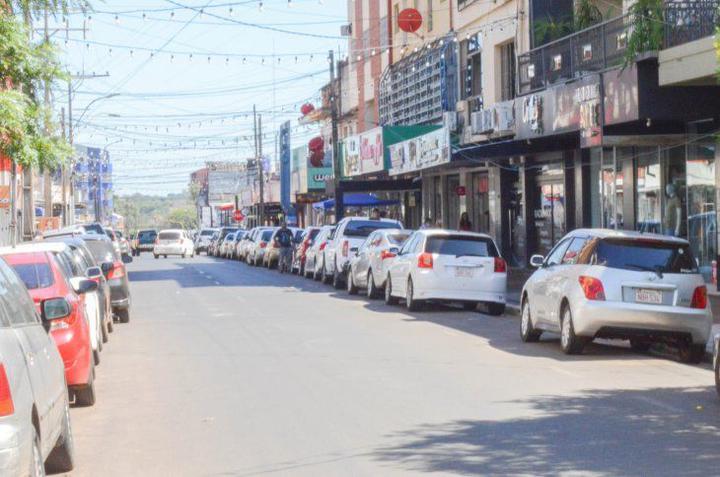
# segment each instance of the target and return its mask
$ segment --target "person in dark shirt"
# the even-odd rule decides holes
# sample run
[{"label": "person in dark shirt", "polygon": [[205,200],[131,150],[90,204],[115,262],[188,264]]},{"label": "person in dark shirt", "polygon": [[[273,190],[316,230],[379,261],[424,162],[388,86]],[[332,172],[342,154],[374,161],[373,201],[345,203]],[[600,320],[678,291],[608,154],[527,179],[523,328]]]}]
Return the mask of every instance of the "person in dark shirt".
[{"label": "person in dark shirt", "polygon": [[274,239],[280,250],[278,268],[282,274],[286,271],[290,271],[290,266],[292,258],[293,247],[293,238],[294,240],[293,232],[287,227],[287,223],[283,221],[280,229],[276,234]]}]

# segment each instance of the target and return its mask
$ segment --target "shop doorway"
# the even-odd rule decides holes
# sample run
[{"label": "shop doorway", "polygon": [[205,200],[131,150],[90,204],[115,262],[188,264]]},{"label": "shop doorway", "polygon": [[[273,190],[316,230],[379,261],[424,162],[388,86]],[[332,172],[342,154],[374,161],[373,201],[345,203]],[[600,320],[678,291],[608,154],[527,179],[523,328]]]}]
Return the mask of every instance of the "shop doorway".
[{"label": "shop doorway", "polygon": [[460,200],[457,191],[460,185],[460,179],[459,175],[451,175],[447,177],[447,195],[448,199],[447,218],[447,222],[443,224],[445,228],[454,230],[459,228]]},{"label": "shop doorway", "polygon": [[538,177],[537,190],[537,203],[534,212],[534,221],[537,253],[544,255],[548,254],[556,242],[562,238],[566,232],[566,216],[565,205],[566,201],[564,181],[556,178],[547,179]]}]

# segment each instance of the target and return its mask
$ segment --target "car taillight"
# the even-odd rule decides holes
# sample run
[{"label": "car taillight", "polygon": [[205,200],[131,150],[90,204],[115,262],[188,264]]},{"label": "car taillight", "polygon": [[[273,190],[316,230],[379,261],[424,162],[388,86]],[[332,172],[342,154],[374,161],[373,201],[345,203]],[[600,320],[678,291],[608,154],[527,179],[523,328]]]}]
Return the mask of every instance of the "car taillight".
[{"label": "car taillight", "polygon": [[261,250],[262,249],[266,248],[267,244],[266,242],[260,242],[259,246],[260,246]]},{"label": "car taillight", "polygon": [[418,258],[418,268],[433,268],[433,257],[431,253],[429,253],[425,252],[425,253],[420,254]]},{"label": "car taillight", "polygon": [[14,414],[14,405],[10,387],[5,368],[3,364],[0,364],[0,416],[8,416]]},{"label": "car taillight", "polygon": [[706,309],[708,300],[707,297],[707,290],[706,286],[700,286],[695,289],[692,297],[691,306],[693,308],[702,309]]},{"label": "car taillight", "polygon": [[604,288],[602,282],[598,279],[594,277],[584,276],[580,276],[579,281],[581,288],[582,288],[586,298],[590,300],[601,301],[605,301],[605,295]]},{"label": "car taillight", "polygon": [[349,243],[347,240],[343,242],[342,251],[342,255],[343,257],[347,257],[348,256],[349,248]]},{"label": "car taillight", "polygon": [[499,257],[495,257],[494,260],[494,272],[497,273],[506,273],[507,271],[507,266],[506,262],[503,258]]},{"label": "car taillight", "polygon": [[118,261],[114,262],[113,267],[110,271],[107,277],[108,280],[112,279],[121,278],[125,275],[125,271],[123,262]]},{"label": "car taillight", "polygon": [[323,242],[319,247],[319,251],[323,251],[326,248],[327,242]]},{"label": "car taillight", "polygon": [[396,257],[396,254],[388,250],[383,250],[380,255],[381,259],[383,260]]}]

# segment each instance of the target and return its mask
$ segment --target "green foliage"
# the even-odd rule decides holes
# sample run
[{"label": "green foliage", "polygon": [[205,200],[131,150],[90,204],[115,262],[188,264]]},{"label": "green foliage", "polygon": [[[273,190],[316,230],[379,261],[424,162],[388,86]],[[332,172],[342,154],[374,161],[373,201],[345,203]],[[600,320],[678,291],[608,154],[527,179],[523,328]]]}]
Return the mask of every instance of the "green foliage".
[{"label": "green foliage", "polygon": [[534,30],[534,42],[536,47],[553,41],[573,33],[573,22],[570,20],[561,20],[550,17],[546,20],[545,19],[535,21],[533,26]]},{"label": "green foliage", "polygon": [[603,15],[599,8],[595,4],[592,0],[576,0],[575,6],[574,21],[575,30],[578,31],[588,28],[603,21]]},{"label": "green foliage", "polygon": [[142,194],[135,194],[124,196],[116,195],[114,199],[115,205],[115,212],[125,217],[126,230],[131,233],[144,228],[162,228],[176,227],[180,225],[172,225],[171,212],[176,223],[184,216],[173,211],[180,209],[192,210],[193,220],[190,224],[197,224],[195,207],[189,193],[185,192],[180,194],[169,194],[165,196],[154,196]]},{"label": "green foliage", "polygon": [[[70,8],[80,9],[84,11],[90,8],[89,2],[85,0],[11,0],[7,2],[14,11],[21,13],[25,16],[38,16],[44,13],[46,8],[50,14],[67,13]],[[0,6],[4,1],[0,0]]]},{"label": "green foliage", "polygon": [[625,52],[625,66],[632,64],[639,54],[650,51],[658,50],[662,47],[664,21],[663,4],[663,0],[636,0],[629,9],[632,27],[628,39],[628,45]]},{"label": "green foliage", "polygon": [[168,225],[172,228],[192,229],[197,228],[198,223],[196,210],[191,207],[184,207],[182,208],[177,208],[171,211],[168,216]]}]

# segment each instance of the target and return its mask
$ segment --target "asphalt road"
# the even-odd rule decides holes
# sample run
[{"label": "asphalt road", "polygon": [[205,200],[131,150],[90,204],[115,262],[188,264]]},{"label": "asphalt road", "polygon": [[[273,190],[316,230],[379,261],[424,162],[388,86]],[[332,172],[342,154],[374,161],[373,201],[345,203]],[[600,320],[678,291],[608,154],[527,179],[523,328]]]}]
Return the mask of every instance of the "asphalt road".
[{"label": "asphalt road", "polygon": [[415,313],[359,297],[351,298],[317,282],[211,258],[153,260],[147,253],[130,265],[134,308],[129,325],[117,325],[98,368],[96,407],[71,409],[78,458],[74,476],[369,476],[438,474],[473,475],[621,475],[640,476],[717,475],[720,464],[720,403],[712,387],[714,377],[708,366],[687,366],[664,357],[635,354],[620,346],[590,345],[582,357],[564,357],[554,337],[537,344],[523,344],[518,337],[518,318],[496,317],[444,308]]}]

